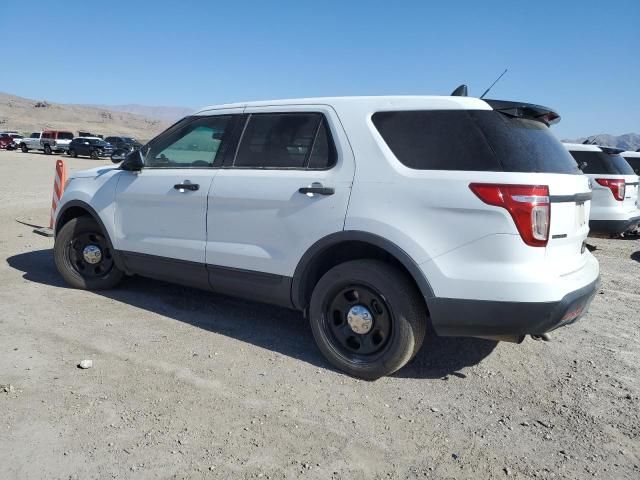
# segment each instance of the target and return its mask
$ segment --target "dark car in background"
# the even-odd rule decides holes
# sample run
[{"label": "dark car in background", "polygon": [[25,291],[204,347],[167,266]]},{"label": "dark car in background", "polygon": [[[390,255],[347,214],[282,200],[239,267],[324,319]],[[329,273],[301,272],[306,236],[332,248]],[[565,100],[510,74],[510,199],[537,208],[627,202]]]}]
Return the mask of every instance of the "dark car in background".
[{"label": "dark car in background", "polygon": [[621,153],[621,156],[626,160],[636,173],[636,174],[640,176],[640,150],[638,151],[626,151]]},{"label": "dark car in background", "polygon": [[142,144],[132,137],[120,136],[110,136],[105,138],[105,141],[109,143],[116,149],[121,149],[131,151],[136,150],[142,147]]},{"label": "dark car in background", "polygon": [[73,157],[86,156],[96,159],[109,156],[114,152],[114,147],[109,143],[97,137],[77,137],[73,139],[69,145],[68,154]]}]

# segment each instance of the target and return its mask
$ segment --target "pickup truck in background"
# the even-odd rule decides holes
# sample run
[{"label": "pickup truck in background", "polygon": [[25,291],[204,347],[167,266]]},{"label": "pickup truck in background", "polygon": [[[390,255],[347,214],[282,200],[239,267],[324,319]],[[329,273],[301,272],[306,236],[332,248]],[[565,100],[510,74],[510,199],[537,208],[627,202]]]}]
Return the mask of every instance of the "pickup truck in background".
[{"label": "pickup truck in background", "polygon": [[27,137],[21,139],[18,145],[22,152],[26,153],[30,150],[41,150],[40,139],[43,132],[33,132]]},{"label": "pickup truck in background", "polygon": [[59,153],[63,153],[67,151],[70,143],[74,136],[73,132],[65,131],[47,130],[42,132],[40,139],[40,149],[44,151],[45,154],[49,155],[53,152]]}]

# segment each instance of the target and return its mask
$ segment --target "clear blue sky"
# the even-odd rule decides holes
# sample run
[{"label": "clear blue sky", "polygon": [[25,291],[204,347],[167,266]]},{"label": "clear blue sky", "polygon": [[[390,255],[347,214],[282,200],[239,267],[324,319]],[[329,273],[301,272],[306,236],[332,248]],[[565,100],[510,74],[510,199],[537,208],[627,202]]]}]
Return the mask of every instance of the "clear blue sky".
[{"label": "clear blue sky", "polygon": [[0,27],[0,44],[10,55],[0,65],[0,92],[59,102],[119,104],[131,103],[196,107],[223,102],[287,97],[372,94],[448,94],[460,83],[468,83],[471,94],[478,96],[506,66],[510,70],[488,97],[529,101],[556,107],[564,118],[554,131],[563,138],[604,132],[615,134],[640,131],[640,0],[579,1],[333,1],[177,1],[37,2],[7,4]]}]

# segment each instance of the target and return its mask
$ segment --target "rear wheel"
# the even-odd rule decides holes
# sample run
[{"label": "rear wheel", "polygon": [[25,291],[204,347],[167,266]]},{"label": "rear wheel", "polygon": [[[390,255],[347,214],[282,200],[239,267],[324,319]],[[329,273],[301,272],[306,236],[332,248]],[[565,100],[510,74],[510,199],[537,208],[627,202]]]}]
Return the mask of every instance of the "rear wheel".
[{"label": "rear wheel", "polygon": [[29,150],[25,144],[21,144],[20,147],[22,152],[24,153],[28,153]]},{"label": "rear wheel", "polygon": [[49,155],[53,154],[52,153],[52,150],[50,146],[49,145],[45,145],[44,148],[44,154]]},{"label": "rear wheel", "polygon": [[124,274],[116,265],[114,259],[114,253],[105,234],[95,220],[90,217],[84,216],[73,219],[63,226],[56,237],[54,247],[54,258],[57,269],[68,284],[76,288],[90,290],[99,290],[112,288],[120,282]]},{"label": "rear wheel", "polygon": [[99,159],[99,154],[97,150],[94,150],[90,152],[90,157],[93,159]]},{"label": "rear wheel", "polygon": [[76,158],[77,158],[77,152],[73,149],[69,149],[68,153],[71,157]]},{"label": "rear wheel", "polygon": [[329,362],[337,368],[353,376],[371,380],[390,374],[404,366],[420,349],[426,332],[427,312],[421,295],[411,280],[402,272],[390,264],[376,260],[356,260],[341,264],[328,271],[318,282],[313,292],[309,310],[311,326],[316,343]]}]

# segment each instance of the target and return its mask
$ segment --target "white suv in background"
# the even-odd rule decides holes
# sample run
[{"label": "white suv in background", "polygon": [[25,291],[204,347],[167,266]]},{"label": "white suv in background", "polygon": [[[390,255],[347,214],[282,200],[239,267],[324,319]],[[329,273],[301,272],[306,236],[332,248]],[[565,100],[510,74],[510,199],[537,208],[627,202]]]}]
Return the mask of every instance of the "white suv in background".
[{"label": "white suv in background", "polygon": [[563,145],[550,133],[547,125],[560,119],[554,111],[534,105],[454,96],[321,98],[257,102],[209,107],[180,121],[135,152],[115,152],[112,159],[122,165],[72,173],[56,215],[55,264],[66,281],[76,288],[102,289],[116,286],[126,274],[137,274],[305,311],[320,350],[334,366],[355,376],[371,380],[396,371],[417,353],[427,331],[450,336],[470,336],[519,341],[527,334],[539,335],[581,318],[594,295],[599,279],[598,263],[585,247],[591,194],[588,183]]},{"label": "white suv in background", "polygon": [[595,232],[614,234],[623,233],[636,227],[640,222],[640,211],[637,204],[638,200],[638,175],[624,158],[620,154],[623,150],[588,144],[577,144],[565,143],[566,147],[582,170],[592,180],[593,196],[589,221],[590,229]]}]

